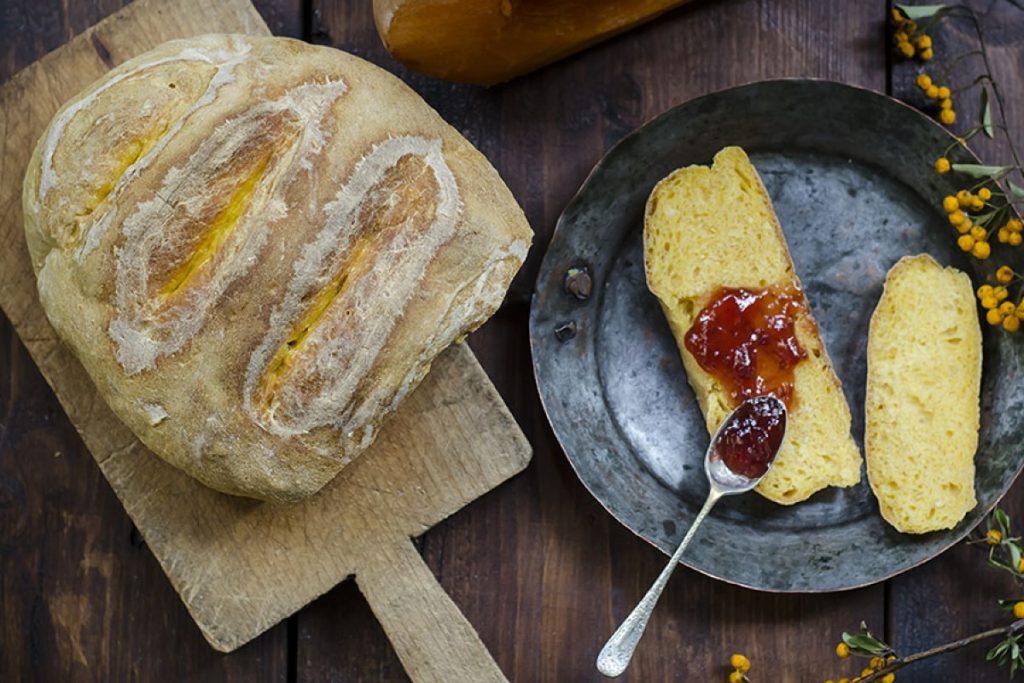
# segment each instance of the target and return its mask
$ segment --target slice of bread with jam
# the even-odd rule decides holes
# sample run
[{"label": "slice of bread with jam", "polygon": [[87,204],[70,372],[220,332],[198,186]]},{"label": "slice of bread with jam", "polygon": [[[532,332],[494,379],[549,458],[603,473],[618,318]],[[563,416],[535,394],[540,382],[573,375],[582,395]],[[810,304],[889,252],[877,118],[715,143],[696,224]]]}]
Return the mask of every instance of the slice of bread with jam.
[{"label": "slice of bread with jam", "polygon": [[678,344],[687,374],[712,434],[731,410],[749,396],[773,392],[787,403],[789,411],[787,436],[775,464],[756,489],[766,498],[782,504],[794,504],[829,486],[852,486],[860,480],[861,455],[850,434],[851,415],[794,268],[780,224],[760,178],[742,148],[728,147],[717,153],[712,166],[692,166],[677,170],[658,183],[647,202],[644,233],[645,267],[649,290],[658,298]]}]

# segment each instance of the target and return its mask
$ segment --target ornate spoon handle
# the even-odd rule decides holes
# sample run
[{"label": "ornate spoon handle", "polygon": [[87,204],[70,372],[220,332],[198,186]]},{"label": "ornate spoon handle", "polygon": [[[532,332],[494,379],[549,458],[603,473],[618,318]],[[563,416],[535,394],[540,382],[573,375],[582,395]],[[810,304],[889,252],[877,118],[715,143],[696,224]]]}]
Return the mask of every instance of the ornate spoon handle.
[{"label": "ornate spoon handle", "polygon": [[625,671],[644,632],[652,612],[668,580],[695,533],[712,508],[723,494],[713,486],[707,499],[682,541],[671,557],[667,564],[646,594],[606,643],[598,655],[596,665],[599,672],[607,677],[617,677]]}]

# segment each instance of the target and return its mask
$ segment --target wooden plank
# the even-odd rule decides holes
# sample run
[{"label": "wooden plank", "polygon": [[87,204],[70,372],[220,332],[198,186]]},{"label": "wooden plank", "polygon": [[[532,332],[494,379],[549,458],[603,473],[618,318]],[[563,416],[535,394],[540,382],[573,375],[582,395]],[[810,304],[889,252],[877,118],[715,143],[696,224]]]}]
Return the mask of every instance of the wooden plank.
[{"label": "wooden plank", "polygon": [[[435,360],[433,371],[390,420],[369,452],[315,497],[296,505],[277,506],[226,496],[207,489],[150,454],[102,403],[81,367],[55,337],[40,309],[27,262],[19,215],[21,174],[33,141],[60,104],[107,69],[167,39],[212,30],[266,34],[266,28],[246,0],[209,4],[198,1],[141,0],[14,77],[0,92],[0,127],[7,131],[0,181],[0,202],[5,249],[0,256],[0,302],[106,476],[208,641],[216,648],[227,652],[250,640],[348,576],[355,575],[390,637],[396,642],[403,665],[420,681],[445,681],[464,676],[477,680],[505,680],[472,628],[435,581],[408,540],[524,468],[531,454],[527,443],[467,346],[456,345]],[[411,603],[421,608],[410,615]]]},{"label": "wooden plank", "polygon": [[[985,550],[961,544],[936,560],[892,581],[886,630],[894,647],[907,654],[1007,622],[1005,613],[998,610],[996,599],[1020,597],[1020,591],[1009,576],[985,566]],[[1024,152],[1024,46],[1019,39],[1024,33],[1024,11],[1008,3],[994,3],[971,0],[965,3],[980,13],[996,79],[1008,106],[1008,126],[1018,151]],[[977,38],[967,22],[945,22],[933,34],[936,58],[930,64],[896,61],[892,71],[893,95],[921,106],[926,102],[913,82],[918,71],[933,74],[938,81],[958,87],[971,83],[982,67],[980,60],[972,57],[949,67],[958,55],[977,49]],[[907,668],[897,676],[902,683],[922,683],[939,680],[953,680],[976,683],[1005,679],[1008,673],[983,660],[989,644],[981,644]],[[969,144],[986,163],[1010,163],[1011,157],[1004,133],[999,133],[994,141],[978,135]],[[955,130],[964,132],[977,124],[980,101],[976,90],[954,96],[958,119]],[[1024,526],[1024,489],[1019,481],[1000,505],[1011,515],[1018,533]],[[1022,261],[1019,253],[995,242],[992,259],[996,265],[1011,260],[1019,271]],[[997,109],[993,109],[994,121],[999,122]]]},{"label": "wooden plank", "polygon": [[263,19],[271,33],[276,36],[283,36],[301,39],[305,38],[305,20],[308,7],[308,0],[253,0],[253,4]]},{"label": "wooden plank", "polygon": [[[365,57],[398,74],[491,159],[524,208],[538,236],[527,267],[517,280],[513,304],[475,333],[470,342],[535,448],[535,458],[527,472],[433,529],[423,539],[423,554],[443,585],[477,629],[505,673],[514,681],[601,681],[592,665],[599,647],[659,572],[665,557],[617,525],[580,485],[552,436],[535,394],[526,336],[527,305],[537,266],[560,211],[607,148],[631,129],[677,103],[705,92],[761,78],[792,75],[831,78],[884,90],[885,58],[880,27],[886,7],[880,0],[853,5],[808,0],[786,3],[743,0],[736,2],[702,2],[683,7],[654,22],[516,81],[489,89],[449,84],[424,78],[395,63],[382,48],[371,19],[369,3],[314,2],[314,38]],[[682,569],[672,580],[626,681],[725,680],[728,655],[738,649],[755,657],[754,681],[822,681],[836,669],[832,647],[841,630],[862,620],[883,622],[883,587],[842,594],[806,597],[765,595],[730,587]],[[327,618],[324,601],[299,614],[298,673],[302,680],[346,680],[350,660],[368,646],[377,658],[384,645]],[[360,672],[368,680],[398,681],[401,675],[377,674],[369,665]]]},{"label": "wooden plank", "polygon": [[[305,608],[294,617],[297,635],[295,653],[297,680],[313,682],[320,681],[342,681],[346,683],[389,683],[409,680],[385,633],[354,582],[345,582]],[[326,639],[319,637],[322,632],[336,635],[332,657],[324,657],[321,650],[327,646]],[[317,647],[306,647],[311,639]],[[339,626],[339,620],[344,620],[344,627]]]},{"label": "wooden plank", "polygon": [[[155,680],[163,678],[218,681],[287,680],[287,627],[276,627],[228,660],[210,649],[100,472],[5,316],[0,315],[0,482],[0,680]],[[10,1],[0,14],[0,82],[122,6],[122,2],[59,3]]]},{"label": "wooden plank", "polygon": [[58,0],[4,0],[0,16],[0,82],[7,80],[12,75],[47,53],[57,48],[101,19],[111,14],[131,0],[95,0],[91,2],[69,2]]},{"label": "wooden plank", "polygon": [[133,525],[6,318],[0,324],[0,490],[0,681],[116,680],[285,681],[287,676],[287,626],[276,627],[227,659],[210,648]]}]

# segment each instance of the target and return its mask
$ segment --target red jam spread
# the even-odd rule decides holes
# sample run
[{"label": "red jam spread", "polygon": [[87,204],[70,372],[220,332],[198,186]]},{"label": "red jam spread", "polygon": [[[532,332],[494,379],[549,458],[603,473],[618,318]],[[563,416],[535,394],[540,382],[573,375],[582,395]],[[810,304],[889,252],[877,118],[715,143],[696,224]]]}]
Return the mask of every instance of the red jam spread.
[{"label": "red jam spread", "polygon": [[741,405],[717,435],[713,457],[719,457],[731,471],[752,479],[760,478],[766,473],[778,451],[785,433],[786,421],[785,409],[780,402],[768,397],[757,397]]},{"label": "red jam spread", "polygon": [[751,397],[773,393],[790,408],[794,407],[794,368],[807,354],[796,339],[795,318],[805,304],[802,293],[796,285],[788,288],[771,287],[764,289],[720,288],[714,292],[709,302],[701,311],[685,336],[685,346],[702,368],[719,382],[729,392],[734,406]]}]

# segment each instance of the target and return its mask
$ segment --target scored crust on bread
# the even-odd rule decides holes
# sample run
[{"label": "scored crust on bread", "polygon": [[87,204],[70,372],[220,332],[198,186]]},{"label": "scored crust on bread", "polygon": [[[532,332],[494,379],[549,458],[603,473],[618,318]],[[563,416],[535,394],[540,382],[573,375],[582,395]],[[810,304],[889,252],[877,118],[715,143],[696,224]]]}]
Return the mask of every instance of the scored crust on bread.
[{"label": "scored crust on bread", "polygon": [[735,405],[731,394],[697,362],[684,343],[685,336],[714,293],[723,287],[762,289],[772,287],[793,288],[802,303],[795,317],[795,336],[807,357],[793,367],[795,404],[790,409],[786,439],[773,466],[755,490],[781,505],[799,502],[828,486],[852,486],[860,480],[861,455],[850,434],[851,417],[844,395],[801,289],[780,225],[759,176],[742,149],[730,146],[716,154],[713,166],[693,166],[678,169],[655,185],[646,205],[644,233],[645,269],[649,290],[658,298],[680,350],[687,375],[705,417],[709,433],[713,433]]},{"label": "scored crust on bread", "polygon": [[482,323],[497,309],[528,248],[533,234],[513,197],[487,160],[396,77],[354,56],[294,40],[233,35],[211,35],[169,42],[114,69],[59,110],[34,151],[24,184],[25,230],[43,307],[55,329],[74,351],[115,413],[159,456],[220,491],[272,500],[293,501],[315,492],[372,442],[382,421],[425,376],[435,355]]},{"label": "scored crust on bread", "polygon": [[865,452],[869,482],[879,502],[882,518],[902,533],[920,533],[953,528],[976,505],[974,457],[978,444],[982,341],[973,288],[969,276],[953,267],[942,268],[931,256],[925,254],[901,258],[888,272],[882,296],[872,316],[869,331],[866,399]]}]

